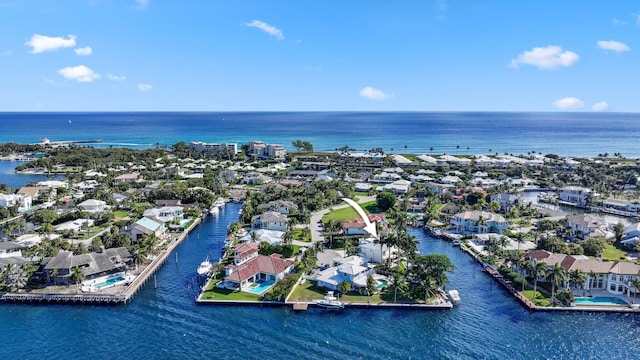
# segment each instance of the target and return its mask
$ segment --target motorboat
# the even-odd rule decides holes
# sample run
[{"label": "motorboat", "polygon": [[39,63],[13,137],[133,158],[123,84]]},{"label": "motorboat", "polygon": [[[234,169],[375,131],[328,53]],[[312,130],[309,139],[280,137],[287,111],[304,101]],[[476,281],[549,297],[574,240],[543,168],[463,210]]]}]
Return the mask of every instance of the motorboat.
[{"label": "motorboat", "polygon": [[451,302],[455,305],[460,303],[461,301],[461,299],[457,290],[449,290],[448,292],[448,296]]},{"label": "motorboat", "polygon": [[212,270],[213,264],[210,262],[208,257],[204,260],[206,261],[201,262],[197,270],[198,275],[200,276],[204,276],[208,275],[211,270]]},{"label": "motorboat", "polygon": [[459,246],[461,245],[461,241],[457,239],[456,239],[452,241],[453,245],[455,246]]},{"label": "motorboat", "polygon": [[334,295],[334,291],[328,291],[327,295],[321,300],[316,300],[316,305],[320,307],[332,310],[336,310],[343,309],[344,307],[344,302],[340,301],[338,296]]}]

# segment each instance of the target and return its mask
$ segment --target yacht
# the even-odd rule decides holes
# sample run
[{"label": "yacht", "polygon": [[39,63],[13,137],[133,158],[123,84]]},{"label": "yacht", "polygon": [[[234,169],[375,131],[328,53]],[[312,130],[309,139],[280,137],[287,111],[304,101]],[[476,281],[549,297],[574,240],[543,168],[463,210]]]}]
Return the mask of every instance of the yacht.
[{"label": "yacht", "polygon": [[336,310],[343,309],[344,307],[344,302],[341,302],[337,296],[335,296],[333,291],[328,291],[327,295],[321,300],[316,300],[316,304],[317,306],[332,310]]},{"label": "yacht", "polygon": [[448,292],[448,296],[451,302],[455,305],[460,303],[461,301],[461,299],[457,290],[449,290]]},{"label": "yacht", "polygon": [[201,262],[197,270],[198,275],[201,276],[205,276],[209,274],[209,273],[212,269],[213,264],[210,262],[208,257],[204,260],[206,261]]}]

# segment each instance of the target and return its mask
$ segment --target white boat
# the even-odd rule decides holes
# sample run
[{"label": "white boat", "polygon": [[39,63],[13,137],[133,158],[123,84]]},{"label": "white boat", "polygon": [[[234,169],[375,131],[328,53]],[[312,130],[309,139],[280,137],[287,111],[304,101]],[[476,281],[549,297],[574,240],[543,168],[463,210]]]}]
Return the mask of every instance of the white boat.
[{"label": "white boat", "polygon": [[457,239],[456,239],[452,241],[453,245],[455,246],[459,246],[461,245],[461,241]]},{"label": "white boat", "polygon": [[459,304],[461,301],[461,299],[457,290],[449,290],[448,292],[448,296],[451,302],[455,305],[455,304]]},{"label": "white boat", "polygon": [[328,291],[327,295],[321,300],[316,300],[316,304],[317,306],[332,310],[338,310],[344,308],[344,303],[340,301],[338,297],[334,295],[334,291]]},{"label": "white boat", "polygon": [[201,276],[205,276],[209,274],[209,273],[212,269],[213,264],[210,262],[208,256],[205,261],[201,262],[197,270],[198,275]]},{"label": "white boat", "polygon": [[219,213],[219,208],[215,205],[211,207],[209,212],[210,214],[215,216],[216,215]]}]

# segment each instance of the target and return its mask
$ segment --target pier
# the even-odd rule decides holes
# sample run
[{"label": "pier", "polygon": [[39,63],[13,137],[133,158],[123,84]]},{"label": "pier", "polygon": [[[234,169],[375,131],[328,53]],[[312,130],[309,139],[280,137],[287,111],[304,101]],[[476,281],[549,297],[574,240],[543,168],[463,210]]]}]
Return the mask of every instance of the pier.
[{"label": "pier", "polygon": [[150,263],[141,272],[123,291],[115,294],[80,294],[40,293],[29,292],[21,293],[7,293],[0,295],[0,302],[19,303],[43,303],[76,304],[109,305],[124,304],[128,303],[156,271],[167,261],[169,256],[173,251],[202,220],[197,217],[192,224],[179,235],[176,239],[171,241],[166,249],[165,249]]}]

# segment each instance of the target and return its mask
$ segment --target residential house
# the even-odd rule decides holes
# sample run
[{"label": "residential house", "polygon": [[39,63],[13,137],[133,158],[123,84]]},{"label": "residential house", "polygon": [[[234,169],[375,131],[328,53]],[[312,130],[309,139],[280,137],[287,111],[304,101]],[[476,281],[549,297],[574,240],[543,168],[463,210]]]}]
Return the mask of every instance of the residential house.
[{"label": "residential house", "polygon": [[57,284],[68,284],[73,282],[72,278],[73,270],[76,266],[82,269],[86,280],[87,280],[127,270],[127,266],[131,264],[132,257],[128,250],[123,246],[118,248],[102,249],[98,252],[76,255],[69,251],[60,251],[56,256],[49,258],[45,258],[41,264],[43,266],[48,282],[53,282]]},{"label": "residential house", "polygon": [[603,218],[597,215],[586,213],[566,217],[566,226],[574,231],[575,234],[585,239],[592,237],[611,237],[606,228],[606,224]]},{"label": "residential house", "polygon": [[266,175],[258,173],[259,172],[250,172],[245,175],[243,179],[244,184],[249,185],[260,185],[264,184],[269,183],[274,179]]},{"label": "residential house", "polygon": [[167,229],[164,223],[160,221],[156,221],[146,217],[143,217],[137,221],[129,227],[129,231],[131,238],[132,242],[136,242],[142,238],[146,236],[154,235],[158,238],[163,238],[166,233]]},{"label": "residential house", "polygon": [[345,281],[349,283],[352,290],[353,289],[366,288],[368,277],[373,274],[373,269],[364,258],[357,256],[350,256],[350,257],[338,260],[336,264],[321,271],[316,275],[315,279],[319,287],[323,287],[332,290],[340,290],[340,284]]},{"label": "residential house", "polygon": [[454,227],[456,231],[463,233],[471,232],[474,233],[488,233],[493,232],[501,234],[507,229],[508,224],[505,218],[500,215],[485,211],[473,210],[475,211],[466,211],[461,213],[455,214],[451,220],[451,223]]},{"label": "residential house", "polygon": [[368,262],[376,263],[381,264],[385,261],[391,258],[391,256],[397,253],[397,249],[394,247],[389,247],[385,244],[381,245],[376,242],[374,238],[360,238],[358,246],[358,255],[365,259]]},{"label": "residential house", "polygon": [[377,192],[386,191],[391,192],[397,195],[399,195],[406,194],[409,190],[411,186],[411,182],[407,180],[401,179],[377,188],[376,189]]},{"label": "residential house", "polygon": [[[352,221],[343,222],[342,224],[343,234],[347,236],[362,235],[368,234],[365,230],[366,225],[362,219],[359,217]],[[383,214],[369,214],[368,218],[370,222],[375,223],[386,224],[386,219]]]},{"label": "residential house", "polygon": [[296,212],[298,208],[294,202],[285,200],[274,200],[266,204],[262,204],[258,206],[259,209],[276,212],[283,214],[288,214],[292,212]]},{"label": "residential house", "polygon": [[184,210],[182,206],[164,206],[160,208],[155,208],[144,210],[143,217],[154,218],[166,223],[177,221],[178,222],[184,219]]},{"label": "residential house", "polygon": [[[640,265],[629,262],[621,261],[604,261],[597,259],[589,258],[583,255],[573,255],[557,254],[542,250],[533,250],[523,255],[528,259],[539,262],[544,262],[550,268],[554,267],[556,264],[560,264],[565,271],[570,272],[575,270],[579,270],[586,275],[586,281],[579,286],[583,290],[599,289],[604,290],[612,294],[631,296],[631,293],[640,292],[640,289],[636,289],[632,282],[633,279],[640,278]],[[569,287],[569,278],[563,285],[563,287]]]},{"label": "residential house", "polygon": [[114,178],[113,181],[113,185],[117,185],[121,183],[135,183],[140,182],[145,180],[142,177],[139,173],[126,173],[128,174],[123,174]]},{"label": "residential house", "polygon": [[18,211],[24,211],[29,209],[32,205],[32,197],[19,194],[0,194],[0,207],[5,207],[10,208],[8,207],[18,206]]},{"label": "residential house", "polygon": [[83,209],[83,211],[90,213],[99,213],[104,211],[108,209],[108,208],[105,201],[93,199],[88,199],[90,200],[86,200],[79,204],[77,206]]},{"label": "residential house", "polygon": [[53,226],[56,232],[69,231],[79,231],[82,229],[88,229],[94,225],[95,220],[91,219],[77,219],[69,221]]},{"label": "residential house", "polygon": [[505,213],[509,212],[513,206],[517,204],[519,200],[518,196],[513,194],[503,193],[495,194],[490,197],[491,202],[495,202],[500,205],[500,210]]},{"label": "residential house", "polygon": [[586,205],[588,200],[589,196],[592,192],[590,189],[582,187],[574,186],[568,186],[561,189],[559,196],[559,200],[576,205]]},{"label": "residential house", "polygon": [[16,193],[18,195],[22,195],[31,197],[32,200],[36,200],[40,198],[40,196],[44,194],[49,193],[50,189],[49,187],[43,186],[27,186],[19,189]]},{"label": "residential house", "polygon": [[640,240],[640,223],[634,223],[625,227],[623,237],[621,241],[622,245],[626,246],[631,248],[638,244]]},{"label": "residential house", "polygon": [[602,202],[602,206],[606,208],[611,209],[622,212],[630,213],[636,215],[640,209],[640,204],[629,201],[628,200],[614,199],[609,198]]},{"label": "residential house", "polygon": [[286,231],[288,228],[288,218],[284,215],[277,212],[270,211],[262,214],[258,215],[252,217],[252,228],[273,230],[282,231]]},{"label": "residential house", "polygon": [[234,263],[227,266],[225,270],[225,277],[221,285],[228,289],[237,289],[241,290],[253,283],[262,282],[277,282],[293,271],[294,267],[294,261],[289,259],[284,259],[278,254],[272,254],[268,256],[258,254],[258,245],[251,243],[239,243],[234,249]]},{"label": "residential house", "polygon": [[21,249],[22,245],[15,242],[10,242],[0,242],[0,271],[9,265],[9,264],[21,266],[29,262],[22,256]]}]

